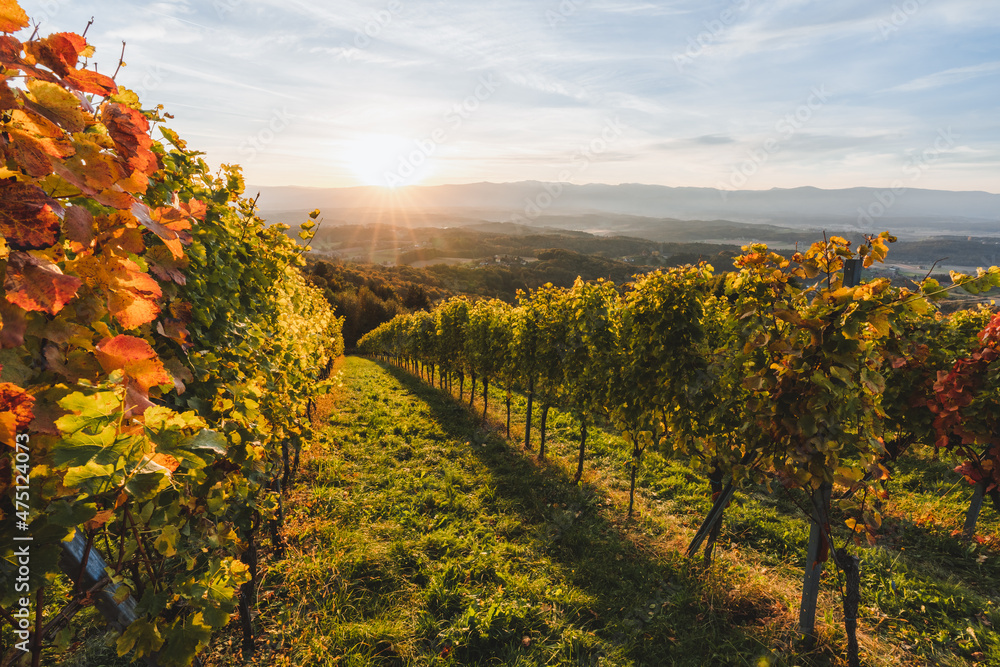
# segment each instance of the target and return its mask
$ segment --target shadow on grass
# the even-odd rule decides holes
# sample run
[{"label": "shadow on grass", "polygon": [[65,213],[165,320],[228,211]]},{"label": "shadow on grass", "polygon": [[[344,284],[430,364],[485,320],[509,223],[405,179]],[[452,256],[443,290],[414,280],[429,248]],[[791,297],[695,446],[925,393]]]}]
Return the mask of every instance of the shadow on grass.
[{"label": "shadow on grass", "polygon": [[[559,465],[538,461],[519,447],[482,428],[481,417],[470,414],[457,400],[391,364],[374,362],[424,404],[449,438],[481,444],[470,448],[492,474],[497,496],[504,498],[503,511],[515,515],[533,549],[548,556],[566,571],[568,582],[585,592],[595,602],[575,611],[573,622],[620,650],[623,657],[642,665],[745,665],[803,663],[783,625],[788,615],[779,601],[766,597],[759,586],[750,596],[741,594],[741,575],[733,571],[705,571],[676,552],[654,546],[631,532],[622,512],[612,508],[607,492],[598,486],[573,484],[571,475]],[[836,664],[838,659],[821,649],[807,657],[812,665]],[[600,655],[580,656],[579,664],[599,664]]]}]

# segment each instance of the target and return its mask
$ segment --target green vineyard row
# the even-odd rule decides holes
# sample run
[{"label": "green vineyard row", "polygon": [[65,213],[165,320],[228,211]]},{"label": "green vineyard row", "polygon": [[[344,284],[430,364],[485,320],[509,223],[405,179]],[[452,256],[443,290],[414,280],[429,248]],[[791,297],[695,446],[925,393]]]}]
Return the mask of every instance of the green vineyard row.
[{"label": "green vineyard row", "polygon": [[[708,562],[725,506],[735,490],[749,484],[800,491],[814,523],[814,543],[807,564],[833,560],[845,570],[855,569],[847,546],[876,540],[891,464],[918,441],[956,459],[957,469],[976,489],[964,533],[972,539],[981,501],[988,494],[1000,512],[1000,439],[996,422],[1000,400],[1000,316],[984,308],[945,316],[934,307],[947,291],[929,277],[913,290],[894,287],[882,277],[852,285],[845,283],[847,262],[868,266],[883,261],[894,238],[883,232],[859,248],[836,236],[786,258],[760,245],[747,246],[721,281],[706,264],[651,272],[622,287],[609,282],[578,282],[569,290],[548,286],[520,295],[517,305],[454,298],[429,311],[399,316],[367,334],[359,343],[362,352],[395,362],[440,383],[479,381],[485,402],[491,382],[527,393],[525,446],[531,448],[533,402],[541,403],[540,458],[545,456],[545,420],[550,405],[570,410],[581,423],[577,480],[583,470],[588,422],[610,423],[620,431],[631,450],[631,491],[644,452],[651,447],[700,471],[717,503],[688,551],[692,555],[703,548]],[[975,293],[1000,284],[997,267],[970,276],[953,273],[954,284]],[[832,502],[842,512],[853,539],[836,550],[829,519]],[[801,625],[806,635],[812,630],[816,583],[807,571]]]}]

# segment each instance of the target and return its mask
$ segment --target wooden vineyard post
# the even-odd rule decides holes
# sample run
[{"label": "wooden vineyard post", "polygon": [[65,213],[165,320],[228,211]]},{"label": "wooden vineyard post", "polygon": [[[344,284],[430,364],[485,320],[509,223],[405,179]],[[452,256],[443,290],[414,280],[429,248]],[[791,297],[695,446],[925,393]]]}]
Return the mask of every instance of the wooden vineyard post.
[{"label": "wooden vineyard post", "polygon": [[976,525],[980,514],[984,499],[987,482],[986,480],[981,480],[976,483],[974,493],[968,510],[966,514],[966,519],[963,528],[963,535],[966,540],[970,540],[974,537]]},{"label": "wooden vineyard post", "polygon": [[[713,533],[717,535],[717,530],[720,525],[723,513],[735,493],[736,487],[730,482],[724,488],[714,502],[712,507],[686,551],[689,558],[694,556],[706,539]],[[706,552],[706,566],[711,564],[711,554]]]},{"label": "wooden vineyard post", "polygon": [[802,597],[800,607],[800,633],[810,645],[814,642],[815,619],[820,580],[829,545],[827,541],[828,523],[827,512],[831,497],[832,485],[827,482],[811,493],[812,509],[812,520],[804,576]]},{"label": "wooden vineyard post", "polygon": [[[79,582],[79,588],[93,596],[94,604],[112,628],[122,632],[137,619],[135,599],[129,594],[120,603],[115,600],[119,585],[110,580],[106,573],[107,563],[93,544],[89,546],[81,530],[77,529],[73,539],[62,543],[63,552],[60,561],[60,568],[72,579]],[[146,656],[145,661],[149,667],[158,667],[158,663],[154,656]]]},{"label": "wooden vineyard post", "polygon": [[[135,601],[131,595],[127,596],[119,603],[114,600],[119,585],[110,581],[105,572],[107,564],[102,556],[93,545],[88,549],[82,531],[78,529],[73,539],[62,543],[63,552],[60,562],[63,571],[75,581],[79,578],[81,590],[88,591],[98,588],[93,594],[95,605],[109,623],[118,630],[123,630],[136,620]],[[101,585],[104,580],[107,584]]]},{"label": "wooden vineyard post", "polygon": [[848,667],[860,667],[859,648],[857,637],[857,615],[860,599],[860,560],[855,556],[849,554],[845,548],[838,550],[835,554],[836,562],[845,575],[845,592],[843,605],[845,629],[848,640]]}]

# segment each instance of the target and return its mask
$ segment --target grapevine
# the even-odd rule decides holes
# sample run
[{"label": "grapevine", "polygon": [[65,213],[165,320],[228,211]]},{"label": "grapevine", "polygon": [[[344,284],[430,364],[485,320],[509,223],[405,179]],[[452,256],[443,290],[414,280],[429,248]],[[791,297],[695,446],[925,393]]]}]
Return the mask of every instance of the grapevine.
[{"label": "grapevine", "polygon": [[[279,227],[267,227],[242,197],[243,183],[238,167],[225,165],[217,174],[170,129],[159,127],[165,143],[151,137],[154,127],[169,117],[159,109],[144,109],[136,95],[85,64],[94,51],[79,34],[63,33],[22,41],[13,35],[30,24],[20,6],[8,1],[0,17],[0,225],[3,271],[0,410],[2,546],[0,606],[16,606],[14,536],[30,535],[33,630],[23,645],[37,664],[46,645],[65,647],[80,628],[73,619],[107,589],[110,604],[132,603],[116,648],[120,655],[153,656],[162,665],[188,665],[252,590],[254,525],[276,519],[280,485],[291,474],[281,448],[298,448],[311,437],[304,409],[328,358],[341,352],[340,321],[298,273],[299,250]],[[30,513],[18,524],[9,490],[17,438],[31,442]],[[59,560],[72,543],[82,543],[81,558],[64,576]],[[108,564],[108,575],[83,585],[90,557]]]}]

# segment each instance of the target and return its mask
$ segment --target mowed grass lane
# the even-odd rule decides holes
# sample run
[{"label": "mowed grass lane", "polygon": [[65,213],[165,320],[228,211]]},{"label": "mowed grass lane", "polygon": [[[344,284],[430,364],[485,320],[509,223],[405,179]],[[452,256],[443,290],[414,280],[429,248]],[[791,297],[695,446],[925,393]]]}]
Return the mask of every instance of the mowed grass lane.
[{"label": "mowed grass lane", "polygon": [[[795,633],[806,525],[790,502],[758,493],[740,494],[729,512],[715,566],[709,571],[679,555],[709,505],[703,481],[651,452],[642,468],[636,520],[626,521],[627,481],[617,437],[594,428],[584,484],[572,484],[575,427],[565,414],[550,413],[550,459],[544,462],[498,435],[503,401],[491,398],[498,419],[486,428],[452,397],[395,368],[349,356],[343,366],[343,383],[324,436],[304,460],[304,476],[287,504],[288,559],[277,563],[266,558],[260,600],[258,651],[254,665],[845,665],[835,575],[829,574],[820,606],[819,643],[807,652]],[[952,538],[920,531],[888,535],[891,548],[863,552],[862,663],[871,665],[986,664],[998,653],[993,578],[996,559],[958,553]],[[238,634],[216,642],[209,665],[237,665]],[[928,548],[934,539],[947,546],[946,554]]]},{"label": "mowed grass lane", "polygon": [[479,425],[458,402],[402,373],[361,358],[347,358],[343,371],[344,386],[331,419],[325,450],[306,459],[305,477],[288,509],[288,559],[268,565],[258,621],[264,633],[255,663],[295,665],[628,665],[785,664],[771,649],[785,629],[773,617],[783,605],[768,597],[727,607],[719,593],[735,583],[701,571],[673,552],[636,540],[623,528],[621,511],[602,486],[574,485],[563,467],[540,465],[522,451]]}]

